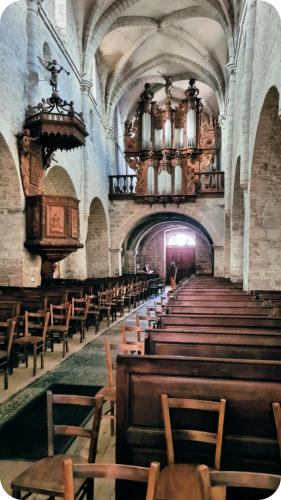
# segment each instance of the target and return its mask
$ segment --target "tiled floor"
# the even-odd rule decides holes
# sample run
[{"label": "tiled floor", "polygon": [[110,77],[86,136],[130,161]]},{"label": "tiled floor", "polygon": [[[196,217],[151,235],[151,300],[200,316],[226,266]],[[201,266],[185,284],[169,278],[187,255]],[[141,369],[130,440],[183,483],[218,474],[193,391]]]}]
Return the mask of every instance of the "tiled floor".
[{"label": "tiled floor", "polygon": [[[95,335],[94,328],[90,328],[86,335],[85,343],[81,344],[77,334],[70,342],[70,352],[64,360],[61,359],[61,344],[56,344],[54,353],[48,352],[45,358],[45,368],[42,372],[39,367],[37,378],[32,377],[32,367],[26,368],[22,365],[17,368],[9,379],[9,390],[0,392],[0,427],[14,416],[35,397],[46,391],[46,388],[53,384],[102,385],[106,384],[105,344],[108,339],[111,343],[114,357],[114,346],[120,342],[120,325],[123,321],[127,324],[135,324],[135,313],[145,314],[147,305],[153,305],[153,298],[149,301],[130,313],[120,318],[107,329],[105,322],[101,325],[99,333]],[[115,440],[110,436],[109,421],[104,419],[101,429],[98,449],[97,462],[114,463],[115,459]],[[11,495],[10,486],[11,479],[20,473],[28,466],[29,462],[21,460],[0,460],[0,479],[5,491]],[[100,480],[95,482],[95,500],[111,500],[114,496],[114,484]],[[38,500],[45,497],[34,495],[29,499]],[[75,448],[80,446],[78,438],[75,442]]]}]

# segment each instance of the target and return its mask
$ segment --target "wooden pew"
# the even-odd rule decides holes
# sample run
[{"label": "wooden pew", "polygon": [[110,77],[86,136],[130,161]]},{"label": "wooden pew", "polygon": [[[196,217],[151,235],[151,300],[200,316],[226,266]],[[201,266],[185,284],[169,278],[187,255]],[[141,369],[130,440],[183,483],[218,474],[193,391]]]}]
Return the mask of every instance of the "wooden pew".
[{"label": "wooden pew", "polygon": [[196,306],[180,305],[174,305],[167,306],[167,312],[170,314],[185,314],[214,315],[224,314],[227,315],[242,315],[240,316],[247,315],[253,316],[257,315],[264,316],[269,316],[273,311],[272,307],[259,306],[253,307],[234,307],[227,304],[223,304],[222,306],[217,306],[215,302],[213,306],[207,305]]},{"label": "wooden pew", "polygon": [[239,334],[235,335],[231,334],[190,333],[163,331],[160,332],[156,329],[148,331],[148,337],[146,340],[146,353],[153,355],[161,355],[221,358],[235,358],[273,360],[281,360],[281,334],[273,336],[267,334],[263,335],[247,335]]},{"label": "wooden pew", "polygon": [[191,299],[190,298],[184,299],[177,299],[179,298],[172,299],[169,305],[182,306],[191,306],[198,307],[202,306],[233,307],[245,307],[247,308],[252,307],[256,307],[265,306],[269,307],[269,305],[263,301],[245,300],[243,299],[247,299],[247,296],[240,296],[242,297],[236,296],[235,298],[231,298],[227,297],[227,299],[222,296],[217,298],[212,297],[208,298],[204,297],[200,298],[196,297]]},{"label": "wooden pew", "polygon": [[[212,326],[205,325],[203,326],[193,325],[179,326],[173,325],[162,329],[160,328],[156,330],[161,333],[161,332],[173,334],[173,332],[191,333],[198,334],[202,333],[207,334],[216,334],[249,335],[257,335],[255,336],[264,335],[277,336],[277,337],[281,335],[281,329],[275,328],[265,328],[251,327],[227,326],[220,326],[222,325]],[[146,331],[150,331],[149,327]]]},{"label": "wooden pew", "polygon": [[203,315],[205,316],[181,314],[176,315],[172,314],[168,314],[164,315],[160,315],[160,328],[165,328],[169,326],[188,326],[192,325],[203,326],[228,326],[266,328],[281,328],[281,318],[276,318],[253,316],[245,316],[243,317],[227,315]]},{"label": "wooden pew", "polygon": [[[171,397],[180,397],[219,401],[223,396],[227,401],[221,466],[222,470],[242,470],[268,472],[280,474],[281,466],[271,403],[281,399],[281,362],[251,360],[161,356],[117,356],[117,433],[116,438],[117,462],[144,466],[152,460],[158,460],[162,466],[166,465],[166,454],[160,400],[161,393],[165,392]],[[210,458],[213,454],[213,450],[200,443],[187,448],[186,443],[179,438],[176,442],[176,462],[187,462],[210,464]],[[189,427],[206,429],[206,424],[211,425],[211,419],[205,421],[199,413],[195,412],[189,416]],[[139,493],[118,485],[117,492],[117,499],[126,498],[140,498]],[[186,416],[177,415],[177,427],[186,426]]]}]

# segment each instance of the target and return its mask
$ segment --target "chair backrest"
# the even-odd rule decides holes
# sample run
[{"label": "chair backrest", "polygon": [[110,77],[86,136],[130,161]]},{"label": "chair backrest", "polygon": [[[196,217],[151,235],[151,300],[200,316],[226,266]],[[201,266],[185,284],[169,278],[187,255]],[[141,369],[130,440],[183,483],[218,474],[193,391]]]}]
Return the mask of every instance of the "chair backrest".
[{"label": "chair backrest", "polygon": [[137,327],[140,327],[140,321],[147,321],[147,327],[150,327],[154,324],[158,322],[158,320],[155,316],[141,315],[136,315],[136,323]]},{"label": "chair backrest", "polygon": [[86,318],[87,316],[89,305],[89,300],[85,298],[78,298],[72,297],[72,317],[78,315]]},{"label": "chair backrest", "polygon": [[145,308],[147,309],[147,315],[150,315],[151,312],[154,312],[156,317],[161,314],[163,314],[164,310],[163,312],[162,308],[150,307]]},{"label": "chair backrest", "polygon": [[160,465],[158,462],[152,462],[149,467],[142,467],[130,465],[106,464],[73,464],[71,459],[67,459],[63,461],[64,487],[64,500],[74,500],[73,478],[101,478],[116,479],[146,483],[147,483],[146,500],[156,500],[156,495],[159,475]]},{"label": "chair backrest", "polygon": [[[102,396],[93,397],[73,395],[57,394],[53,394],[52,391],[47,391],[47,411],[48,433],[48,456],[54,456],[54,435],[62,435],[77,436],[90,439],[90,443],[88,461],[91,462],[95,461],[97,446],[99,432],[102,412],[103,398]],[[92,428],[87,430],[83,427],[67,425],[55,425],[53,419],[53,404],[63,404],[83,406],[88,406],[94,408],[94,414]]]},{"label": "chair backrest", "polygon": [[224,421],[226,400],[222,398],[219,402],[215,401],[210,401],[181,398],[169,398],[167,394],[161,394],[162,413],[163,417],[165,435],[167,450],[167,457],[169,465],[174,463],[174,450],[172,432],[170,414],[170,408],[178,408],[190,410],[194,410],[218,412],[218,422],[217,433],[194,430],[186,430],[181,431],[186,437],[186,439],[193,441],[197,441],[209,443],[215,445],[215,458],[214,465],[216,469],[220,468],[221,453]]},{"label": "chair backrest", "polygon": [[65,324],[67,326],[69,326],[71,311],[71,305],[68,303],[64,303],[66,304],[56,305],[50,304],[50,320],[51,326],[54,326],[54,322],[55,323]]},{"label": "chair backrest", "polygon": [[[145,329],[141,327],[137,326],[129,326],[122,324],[121,327],[121,333],[122,341],[121,348],[123,349],[124,353],[128,354],[133,352],[136,351],[143,355],[144,353],[144,340],[141,339],[141,333],[145,334]],[[128,332],[133,332],[136,334],[136,338],[133,340],[128,340],[127,335]]]},{"label": "chair backrest", "polygon": [[36,327],[36,335],[42,337],[43,343],[45,342],[46,334],[49,322],[50,316],[50,312],[36,312],[38,313],[33,312],[25,311],[25,326],[24,335],[28,337],[30,327],[32,330],[32,325]]},{"label": "chair backrest", "polygon": [[11,350],[16,324],[16,318],[14,319],[9,319],[5,322],[0,322],[0,350],[4,350],[7,352],[7,356],[8,360]]},{"label": "chair backrest", "polygon": [[198,478],[200,486],[201,496],[201,500],[211,500],[211,487],[229,487],[227,486],[236,487],[251,488],[272,490],[276,490],[280,484],[281,476],[264,473],[258,473],[239,471],[223,471],[211,470],[205,465],[199,465],[197,468]]},{"label": "chair backrest", "polygon": [[281,456],[281,412],[280,403],[278,402],[273,402],[272,404],[274,419],[276,428],[278,444],[279,448],[280,458]]}]

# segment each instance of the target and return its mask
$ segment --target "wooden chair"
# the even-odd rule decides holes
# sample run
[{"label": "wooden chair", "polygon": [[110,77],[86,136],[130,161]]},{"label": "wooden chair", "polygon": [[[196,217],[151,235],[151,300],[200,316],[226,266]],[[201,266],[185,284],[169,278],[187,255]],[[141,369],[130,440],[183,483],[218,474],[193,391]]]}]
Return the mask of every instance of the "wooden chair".
[{"label": "wooden chair", "polygon": [[15,331],[16,323],[16,319],[10,319],[5,322],[0,322],[0,372],[4,373],[4,389],[8,389],[8,379],[9,373],[11,369],[10,362],[10,358],[13,339]]},{"label": "wooden chair", "polygon": [[212,500],[212,488],[219,487],[220,491],[220,498],[225,498],[226,488],[227,486],[236,487],[251,488],[276,491],[280,483],[281,476],[272,474],[235,471],[223,471],[211,470],[205,465],[198,465],[197,471],[201,494],[200,499],[203,500]]},{"label": "wooden chair", "polygon": [[64,477],[64,500],[74,500],[74,478],[101,478],[116,479],[139,482],[147,483],[146,500],[156,500],[156,494],[159,475],[160,464],[157,462],[152,462],[149,467],[142,467],[130,465],[106,464],[84,464],[72,463],[72,459],[68,459],[63,462],[64,469],[63,473]]},{"label": "wooden chair", "polygon": [[[21,498],[21,492],[38,493],[53,497],[58,496],[63,496],[64,487],[63,483],[62,468],[63,460],[68,457],[64,455],[54,455],[54,435],[62,435],[77,436],[89,439],[90,443],[89,449],[88,462],[95,462],[97,445],[100,426],[103,398],[100,396],[93,397],[72,395],[52,394],[52,391],[47,391],[47,410],[48,432],[48,457],[42,459],[34,463],[26,470],[18,476],[11,483],[13,498]],[[94,410],[93,423],[91,429],[86,429],[82,427],[66,425],[55,425],[53,421],[53,404],[62,404],[71,405],[88,406]],[[87,491],[88,498],[92,498],[93,486],[92,482],[79,481],[74,484],[75,495],[83,492],[83,496]],[[85,458],[78,456],[71,456],[73,460],[83,463],[88,463]]]},{"label": "wooden chair", "polygon": [[52,351],[53,353],[53,345],[56,339],[60,342],[62,342],[62,357],[64,358],[66,353],[68,350],[68,337],[70,321],[71,311],[71,305],[67,303],[60,305],[56,305],[50,304],[50,324],[47,329],[47,336],[46,343],[50,342]]},{"label": "wooden chair", "polygon": [[136,315],[136,324],[139,328],[141,326],[140,323],[140,321],[147,321],[147,328],[155,328],[158,322],[158,318],[154,317],[156,316],[142,315]]},{"label": "wooden chair", "polygon": [[[109,402],[109,413],[103,414],[103,418],[109,418],[111,421],[111,435],[114,435],[116,418],[115,419],[116,391],[116,385],[114,381],[113,372],[113,365],[111,351],[111,346],[109,341],[106,342],[106,357],[107,373],[108,381],[107,385],[99,390],[96,396],[102,396],[105,402]],[[137,344],[133,344],[129,345],[117,344],[116,349],[122,353],[129,354],[135,351],[141,347]]]},{"label": "wooden chair", "polygon": [[[145,329],[141,327],[137,326],[128,326],[122,323],[121,328],[121,333],[122,343],[121,347],[123,348],[124,352],[124,354],[128,354],[136,351],[137,352],[142,355],[144,354],[144,341]],[[128,340],[127,335],[127,334],[132,332],[135,333],[135,339],[133,340]],[[141,334],[143,334],[143,338],[141,338]]]},{"label": "wooden chair", "polygon": [[278,402],[273,402],[272,404],[274,419],[276,428],[278,445],[279,447],[280,459],[281,457],[281,412],[280,403]]},{"label": "wooden chair", "polygon": [[79,325],[80,337],[80,342],[84,342],[83,341],[85,337],[85,331],[88,312],[89,306],[89,301],[85,298],[78,298],[72,297],[72,304],[71,321],[75,323],[75,333],[76,333],[78,325]]},{"label": "wooden chair", "polygon": [[107,290],[103,292],[98,292],[98,300],[99,310],[100,314],[99,319],[102,319],[104,312],[107,319],[108,326],[109,328],[110,322],[110,314],[112,317],[112,321],[114,321],[114,307],[112,301],[112,292]]},{"label": "wooden chair", "polygon": [[[18,338],[14,340],[14,345],[23,347],[24,351],[24,357],[27,368],[28,366],[28,350],[31,346],[33,350],[33,376],[35,376],[37,371],[37,355],[40,354],[41,358],[41,369],[45,368],[44,367],[44,361],[45,349],[46,335],[50,316],[50,312],[40,312],[36,313],[25,311],[24,336]],[[32,335],[35,331],[36,335]]]},{"label": "wooden chair", "polygon": [[97,302],[97,296],[93,294],[89,295],[86,295],[86,299],[88,300],[89,304],[87,320],[87,327],[94,324],[96,333],[98,332],[99,326],[99,316],[100,316],[98,303]]},{"label": "wooden chair", "polygon": [[198,464],[175,464],[173,440],[170,415],[170,408],[218,412],[218,422],[217,433],[192,430],[184,430],[176,431],[185,439],[209,443],[215,445],[215,456],[214,465],[216,469],[220,468],[221,453],[226,400],[221,398],[220,402],[180,398],[168,398],[167,394],[162,394],[161,399],[162,411],[167,452],[167,457],[168,465],[161,471],[160,475],[157,495],[158,499],[183,500],[190,497],[190,492],[193,491],[192,499],[200,498],[199,485],[196,469]]}]

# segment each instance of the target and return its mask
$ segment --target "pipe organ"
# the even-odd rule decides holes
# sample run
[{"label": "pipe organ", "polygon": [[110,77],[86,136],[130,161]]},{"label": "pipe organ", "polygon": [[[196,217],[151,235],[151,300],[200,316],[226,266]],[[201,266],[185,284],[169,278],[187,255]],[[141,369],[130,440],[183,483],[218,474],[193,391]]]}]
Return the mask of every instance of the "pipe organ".
[{"label": "pipe organ", "polygon": [[128,164],[137,174],[136,195],[143,196],[147,198],[156,197],[182,196],[193,195],[200,190],[199,172],[210,171],[217,171],[220,145],[220,131],[216,116],[209,114],[203,105],[199,96],[199,90],[195,85],[195,79],[190,79],[189,86],[185,92],[185,98],[178,101],[176,105],[171,105],[174,100],[170,90],[172,85],[170,78],[165,76],[165,94],[164,107],[160,107],[158,103],[153,100],[154,94],[149,83],[145,84],[144,89],[137,104],[137,111],[131,123],[128,119],[125,123],[125,156]]}]

